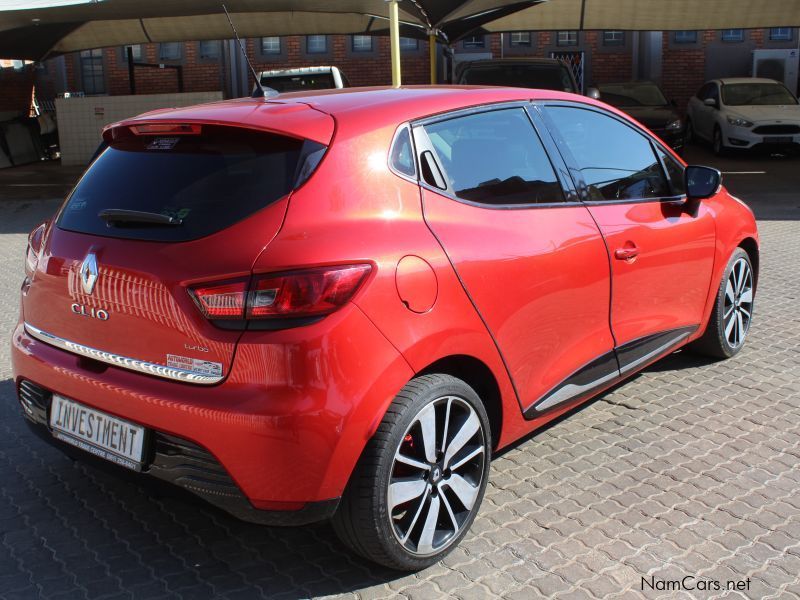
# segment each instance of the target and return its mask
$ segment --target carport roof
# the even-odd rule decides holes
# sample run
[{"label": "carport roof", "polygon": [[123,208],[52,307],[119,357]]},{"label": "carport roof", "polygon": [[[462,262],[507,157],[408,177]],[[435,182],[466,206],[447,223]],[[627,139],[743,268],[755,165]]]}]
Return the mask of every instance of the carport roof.
[{"label": "carport roof", "polygon": [[[36,60],[52,55],[85,49],[153,42],[228,39],[232,37],[229,24],[223,12],[221,0],[8,0],[0,4],[7,9],[0,12],[0,57]],[[388,34],[388,3],[384,0],[224,0],[241,37],[302,34]],[[543,0],[402,0],[399,4],[402,36],[426,37],[431,29],[446,39],[456,39],[487,21],[533,5]]]},{"label": "carport roof", "polygon": [[[451,42],[473,32],[598,29],[603,30],[690,30],[800,26],[800,0],[590,0],[400,0],[401,35],[423,37],[433,30],[443,39]],[[48,56],[84,49],[142,43],[218,39],[230,39],[231,31],[218,0],[0,0],[0,54],[2,58],[39,60]],[[225,0],[242,37],[302,34],[384,34],[388,32],[387,0]]]},{"label": "carport roof", "polygon": [[800,26],[800,0],[550,0],[544,3],[489,22],[483,27],[487,32],[547,30],[693,30]]}]

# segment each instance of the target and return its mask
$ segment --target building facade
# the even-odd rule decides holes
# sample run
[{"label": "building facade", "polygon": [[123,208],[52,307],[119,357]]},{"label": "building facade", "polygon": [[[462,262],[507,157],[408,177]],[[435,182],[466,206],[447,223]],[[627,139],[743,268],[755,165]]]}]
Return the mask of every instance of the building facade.
[{"label": "building facade", "polygon": [[[618,31],[570,31],[520,32],[468,37],[454,46],[456,61],[480,58],[559,56],[570,62],[580,83],[587,87],[598,83],[636,79],[651,79],[660,83],[668,95],[681,109],[705,80],[716,77],[752,75],[752,51],[767,48],[782,49],[799,48],[798,29],[777,27],[768,29],[705,31],[638,32]],[[353,86],[384,85],[391,83],[389,40],[383,36],[337,35],[260,37],[246,40],[247,52],[256,70],[261,70],[332,64],[340,68]],[[153,65],[135,67],[136,94],[215,91],[230,91],[232,44],[222,41],[141,44],[131,47],[135,62]],[[10,75],[0,80],[4,89],[15,89],[15,102],[26,95],[19,89],[35,78],[38,98],[51,99],[66,92],[90,95],[125,95],[131,91],[126,47],[82,51],[55,58],[25,69],[16,78]],[[426,84],[429,76],[428,45],[426,41],[403,38],[401,47],[404,84]]]}]

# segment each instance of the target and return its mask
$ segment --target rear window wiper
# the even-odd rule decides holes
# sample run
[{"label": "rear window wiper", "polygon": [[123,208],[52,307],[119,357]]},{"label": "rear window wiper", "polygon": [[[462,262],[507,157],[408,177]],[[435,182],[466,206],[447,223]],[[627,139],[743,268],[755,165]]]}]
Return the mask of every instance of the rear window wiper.
[{"label": "rear window wiper", "polygon": [[158,225],[177,226],[182,224],[182,219],[163,214],[150,212],[121,209],[105,209],[98,213],[98,216],[109,224],[116,223],[120,224],[143,225]]}]

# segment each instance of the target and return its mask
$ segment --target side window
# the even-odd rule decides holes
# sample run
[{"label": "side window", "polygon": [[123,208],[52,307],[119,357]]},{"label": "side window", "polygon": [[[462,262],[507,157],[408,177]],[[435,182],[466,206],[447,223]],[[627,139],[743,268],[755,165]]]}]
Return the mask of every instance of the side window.
[{"label": "side window", "polygon": [[390,158],[390,163],[393,169],[399,173],[412,177],[416,175],[413,153],[410,135],[408,127],[404,127],[397,135],[392,146]]},{"label": "side window", "polygon": [[649,139],[632,128],[613,118],[592,110],[558,106],[544,108],[560,137],[559,145],[565,145],[586,185],[590,201],[607,201],[648,199],[670,196],[669,187],[660,164],[655,155]]},{"label": "side window", "polygon": [[672,195],[676,196],[685,195],[685,179],[684,174],[685,168],[669,154],[658,148],[658,153],[662,160],[672,188]]},{"label": "side window", "polygon": [[520,107],[492,111],[453,118],[425,126],[425,130],[445,171],[450,187],[460,199],[494,205],[564,202],[563,191],[543,145],[524,110]]}]

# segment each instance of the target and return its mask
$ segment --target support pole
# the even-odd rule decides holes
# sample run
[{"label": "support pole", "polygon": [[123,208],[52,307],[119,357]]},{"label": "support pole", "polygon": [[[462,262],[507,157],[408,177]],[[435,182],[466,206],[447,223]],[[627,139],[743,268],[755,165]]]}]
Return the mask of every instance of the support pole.
[{"label": "support pole", "polygon": [[437,50],[437,38],[435,33],[429,33],[429,50],[430,72],[430,83],[434,86],[437,82],[437,56],[436,58]]},{"label": "support pole", "polygon": [[134,63],[133,50],[132,46],[128,46],[126,49],[127,57],[127,61],[129,80],[129,91],[131,95],[136,95],[135,74],[135,67]]},{"label": "support pole", "polygon": [[389,0],[390,32],[391,62],[392,70],[392,85],[395,87],[401,87],[401,70],[399,32],[399,13],[398,4],[399,0]]}]

